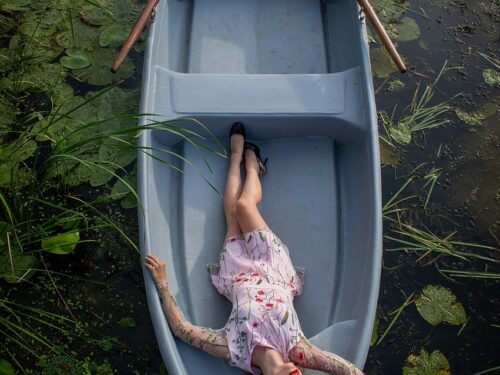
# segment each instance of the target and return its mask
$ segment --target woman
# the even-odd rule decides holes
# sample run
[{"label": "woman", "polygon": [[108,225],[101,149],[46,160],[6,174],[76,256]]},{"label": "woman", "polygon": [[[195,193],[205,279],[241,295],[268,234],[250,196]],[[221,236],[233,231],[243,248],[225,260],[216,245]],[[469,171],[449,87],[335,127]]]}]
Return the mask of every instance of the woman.
[{"label": "woman", "polygon": [[[245,129],[241,123],[234,123],[229,134],[231,151],[229,168],[224,195],[224,209],[227,225],[227,230],[221,255],[219,272],[211,277],[216,289],[234,304],[226,326],[218,330],[195,326],[186,321],[175,300],[168,285],[164,263],[154,255],[147,255],[145,265],[156,283],[166,317],[174,335],[185,342],[218,357],[228,360],[230,364],[254,374],[275,375],[300,375],[301,371],[296,366],[318,370],[333,374],[363,374],[354,365],[334,354],[322,351],[308,342],[302,332],[293,304],[293,298],[301,293],[302,282],[292,264],[288,249],[270,229],[260,214],[257,207],[262,198],[260,176],[267,172],[266,163],[261,161],[259,147],[245,140]],[[243,161],[246,168],[246,180],[243,186],[239,167]]]}]

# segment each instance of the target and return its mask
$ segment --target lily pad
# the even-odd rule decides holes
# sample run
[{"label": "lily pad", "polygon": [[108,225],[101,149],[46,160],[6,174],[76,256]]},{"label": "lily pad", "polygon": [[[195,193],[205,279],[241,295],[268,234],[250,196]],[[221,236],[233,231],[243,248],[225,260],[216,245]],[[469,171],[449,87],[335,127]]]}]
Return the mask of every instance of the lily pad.
[{"label": "lily pad", "polygon": [[22,163],[35,153],[37,146],[35,140],[26,140],[21,138],[16,141],[4,145],[0,145],[0,186],[5,187],[14,185],[18,188],[24,187],[29,183],[31,175],[31,171]]},{"label": "lily pad", "polygon": [[403,369],[403,375],[451,375],[450,365],[445,356],[440,351],[436,350],[429,355],[425,349],[421,349],[420,355],[410,355],[407,359],[406,363]]},{"label": "lily pad", "polygon": [[399,1],[391,0],[372,0],[371,3],[379,18],[386,24],[391,22],[395,22],[402,14],[405,10],[408,4],[406,0],[397,0]]},{"label": "lily pad", "polygon": [[374,76],[378,78],[386,78],[392,73],[398,70],[387,51],[382,46],[377,48],[370,48],[370,56],[372,71]]},{"label": "lily pad", "polygon": [[388,86],[388,90],[391,92],[395,92],[400,91],[406,87],[404,86],[406,86],[404,82],[398,79],[396,79],[389,82]]},{"label": "lily pad", "polygon": [[396,142],[403,145],[408,144],[411,142],[411,131],[409,127],[409,126],[402,122],[401,122],[397,124],[397,127],[393,127],[388,129],[389,136]]},{"label": "lily pad", "polygon": [[399,149],[390,145],[386,142],[382,140],[379,140],[380,156],[382,166],[387,166],[389,165],[395,168],[400,164],[401,160],[401,155]]},{"label": "lily pad", "polygon": [[90,65],[90,59],[87,53],[83,51],[79,50],[68,50],[66,52],[67,56],[62,57],[60,61],[63,66],[67,68],[75,70],[78,69],[82,69]]},{"label": "lily pad", "polygon": [[5,12],[16,11],[23,11],[28,10],[32,0],[3,0],[0,6],[0,10]]},{"label": "lily pad", "polygon": [[461,303],[457,301],[455,296],[446,288],[439,286],[427,285],[423,290],[415,302],[418,311],[423,318],[432,325],[436,325],[442,322],[446,322],[453,325],[458,325],[463,324],[466,320],[466,315],[463,307]]},{"label": "lily pad", "polygon": [[455,108],[454,111],[458,118],[462,121],[469,125],[474,126],[480,125],[485,120],[493,116],[497,113],[498,109],[497,105],[494,103],[486,103],[477,111],[469,113],[462,110],[458,108]]},{"label": "lily pad", "polygon": [[119,322],[120,325],[124,327],[134,328],[136,325],[136,324],[135,320],[131,317],[124,317],[126,318],[122,318]]},{"label": "lily pad", "polygon": [[104,27],[101,34],[99,39],[99,43],[101,47],[116,47],[121,46],[126,39],[129,33],[129,29],[128,25],[126,25],[119,23],[115,23],[108,26]]},{"label": "lily pad", "polygon": [[500,86],[500,73],[494,69],[488,68],[487,69],[483,70],[483,76],[484,80],[488,85],[498,87]]},{"label": "lily pad", "polygon": [[91,64],[89,67],[73,72],[76,78],[94,85],[107,85],[131,77],[134,73],[135,67],[131,59],[127,57],[120,69],[117,73],[111,73],[110,68],[116,56],[114,50],[101,48],[89,53]]},{"label": "lily pad", "polygon": [[134,189],[136,189],[136,167],[129,173],[122,177],[122,180],[118,179],[113,186],[111,190],[111,198],[114,200],[121,200],[120,204],[125,209],[137,207],[137,201],[135,195],[131,191],[127,184]]},{"label": "lily pad", "polygon": [[414,19],[407,17],[405,17],[397,23],[393,23],[394,30],[394,34],[393,36],[396,41],[403,42],[411,41],[419,38],[421,33],[418,25]]},{"label": "lily pad", "polygon": [[0,374],[3,375],[14,375],[14,369],[12,365],[6,360],[4,359],[0,359]]},{"label": "lily pad", "polygon": [[34,273],[33,269],[37,269],[37,260],[34,256],[30,255],[23,255],[13,251],[12,257],[9,255],[4,255],[0,256],[0,278],[3,278],[6,282],[11,283],[17,283],[30,278]]},{"label": "lily pad", "polygon": [[474,112],[472,113],[465,112],[458,108],[455,108],[454,111],[458,118],[462,121],[469,125],[476,126],[481,124],[481,123],[485,118],[483,114]]},{"label": "lily pad", "polygon": [[76,246],[80,240],[80,235],[78,231],[73,231],[59,234],[42,240],[42,250],[50,253],[63,255],[68,254],[73,252]]},{"label": "lily pad", "polygon": [[55,40],[59,46],[67,49],[72,48],[88,51],[92,51],[98,48],[99,42],[100,28],[88,25],[84,23],[78,18],[72,18],[70,22],[63,23],[61,29],[55,36]]},{"label": "lily pad", "polygon": [[90,25],[99,26],[109,25],[110,24],[117,21],[126,24],[132,24],[137,18],[141,11],[141,7],[135,0],[98,0],[93,2],[88,1],[80,8],[80,16],[82,21]]}]

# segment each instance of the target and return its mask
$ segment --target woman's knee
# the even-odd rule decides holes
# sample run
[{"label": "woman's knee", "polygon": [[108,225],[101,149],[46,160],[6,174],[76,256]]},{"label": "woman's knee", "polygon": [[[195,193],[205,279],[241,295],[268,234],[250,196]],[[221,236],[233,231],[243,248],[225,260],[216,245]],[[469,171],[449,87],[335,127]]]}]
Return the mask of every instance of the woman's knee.
[{"label": "woman's knee", "polygon": [[237,217],[244,217],[250,215],[256,208],[256,207],[255,203],[251,201],[246,198],[239,198],[236,203],[236,211]]}]

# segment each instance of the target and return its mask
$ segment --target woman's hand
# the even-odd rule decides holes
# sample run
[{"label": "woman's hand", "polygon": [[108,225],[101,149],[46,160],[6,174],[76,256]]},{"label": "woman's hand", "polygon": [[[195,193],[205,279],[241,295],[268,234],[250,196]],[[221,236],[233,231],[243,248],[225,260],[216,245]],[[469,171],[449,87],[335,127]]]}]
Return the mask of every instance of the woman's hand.
[{"label": "woman's hand", "polygon": [[161,259],[151,254],[150,255],[146,255],[145,260],[145,266],[150,272],[156,284],[167,283],[166,270],[165,263]]}]

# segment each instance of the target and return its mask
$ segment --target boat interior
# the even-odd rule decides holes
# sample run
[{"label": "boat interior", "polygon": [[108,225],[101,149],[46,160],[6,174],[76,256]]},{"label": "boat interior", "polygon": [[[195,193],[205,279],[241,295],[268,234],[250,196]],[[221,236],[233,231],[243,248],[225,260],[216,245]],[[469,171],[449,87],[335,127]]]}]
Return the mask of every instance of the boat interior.
[{"label": "boat interior", "polygon": [[[263,199],[259,207],[268,225],[288,246],[295,266],[306,268],[303,293],[294,302],[304,332],[312,342],[326,350],[333,351],[362,367],[366,357],[378,290],[378,271],[373,267],[379,263],[379,182],[374,168],[378,168],[371,82],[367,76],[365,36],[362,32],[356,2],[349,0],[276,0],[272,1],[198,0],[169,0],[160,2],[149,40],[149,66],[145,71],[145,80],[150,82],[143,92],[141,112],[155,114],[150,121],[169,121],[142,135],[141,144],[154,159],[140,152],[142,210],[144,251],[151,251],[167,261],[170,282],[180,306],[193,324],[217,328],[224,327],[232,305],[212,287],[206,265],[217,261],[224,240],[225,226],[222,197],[228,165],[227,152],[229,127],[237,120],[247,127],[247,138],[260,146],[262,155],[269,158],[267,174],[262,177]],[[178,341],[175,354],[166,337],[166,322],[154,322],[162,353],[167,350],[189,374],[212,368],[212,373],[235,374],[239,371]],[[152,315],[161,316],[161,308],[150,301]]]}]

